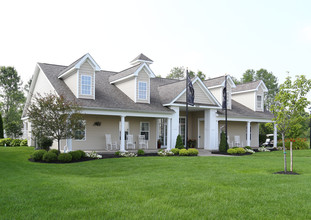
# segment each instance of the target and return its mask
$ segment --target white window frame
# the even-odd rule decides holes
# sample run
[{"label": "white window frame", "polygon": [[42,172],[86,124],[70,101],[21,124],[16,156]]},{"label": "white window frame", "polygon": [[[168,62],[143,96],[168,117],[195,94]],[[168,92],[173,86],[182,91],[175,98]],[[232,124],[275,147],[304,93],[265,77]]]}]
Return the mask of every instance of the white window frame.
[{"label": "white window frame", "polygon": [[[148,136],[149,137],[145,140],[150,140],[150,122],[140,122],[140,135],[145,135],[141,133],[145,132],[143,133],[148,133],[147,137]],[[143,131],[142,128],[143,128],[143,124],[148,124],[148,130],[147,131]]]},{"label": "white window frame", "polygon": [[[179,134],[182,138],[184,146],[186,146],[186,139],[185,141],[186,135],[186,125],[187,127],[186,117],[185,116],[181,116],[180,118],[179,116]],[[183,124],[185,127],[185,132],[183,135],[181,132],[181,125],[180,120],[183,119],[185,120],[185,123]]]},{"label": "white window frame", "polygon": [[[257,109],[263,109],[262,105],[263,101],[262,99],[262,95],[257,95],[256,98],[256,103]],[[259,100],[258,99],[260,96],[260,107],[259,104]]]},{"label": "white window frame", "polygon": [[[148,90],[147,86],[147,82],[141,81],[139,81],[138,84],[138,99],[141,100],[147,100],[147,88]],[[141,87],[141,85],[144,85],[145,86],[145,90],[144,91]]]},{"label": "white window frame", "polygon": [[[92,95],[92,76],[86,75],[81,75],[81,95]],[[87,78],[85,79],[88,83],[88,79],[90,83],[88,86],[88,84],[82,84],[86,81],[83,81],[83,78]],[[84,90],[83,87],[84,86],[88,87],[89,86],[89,92],[88,90]]]},{"label": "white window frame", "polygon": [[[74,137],[75,141],[86,141],[86,120],[79,120],[83,122],[84,126],[84,137],[82,139],[78,139],[75,137]],[[76,136],[77,129],[75,132],[75,136]]]}]

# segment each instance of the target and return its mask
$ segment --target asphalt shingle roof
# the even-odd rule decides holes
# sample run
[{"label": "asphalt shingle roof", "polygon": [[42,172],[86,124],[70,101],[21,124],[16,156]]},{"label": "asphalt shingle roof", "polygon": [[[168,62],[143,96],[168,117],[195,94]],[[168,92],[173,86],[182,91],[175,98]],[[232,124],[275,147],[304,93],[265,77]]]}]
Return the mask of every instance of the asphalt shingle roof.
[{"label": "asphalt shingle roof", "polygon": [[261,82],[261,80],[258,81],[250,82],[237,85],[236,88],[232,88],[232,92],[238,92],[252,90],[256,89]]},{"label": "asphalt shingle roof", "polygon": [[143,54],[141,54],[143,53],[139,54],[136,58],[131,61],[131,63],[137,60],[143,60],[151,62],[153,62],[153,60],[152,60]]},{"label": "asphalt shingle roof", "polygon": [[125,77],[135,73],[138,68],[139,68],[141,64],[136,64],[138,65],[133,66],[118,73],[116,73],[110,76],[109,78],[109,82],[113,82],[114,81]]},{"label": "asphalt shingle roof", "polygon": [[64,73],[69,70],[77,64],[86,54],[84,55],[75,61],[67,67],[62,70],[62,71],[57,75],[60,76]]}]

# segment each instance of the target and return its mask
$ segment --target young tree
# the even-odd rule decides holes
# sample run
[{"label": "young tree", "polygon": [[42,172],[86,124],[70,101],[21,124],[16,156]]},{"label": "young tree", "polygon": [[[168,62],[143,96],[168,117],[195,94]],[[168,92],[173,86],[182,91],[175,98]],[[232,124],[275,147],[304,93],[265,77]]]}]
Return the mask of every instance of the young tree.
[{"label": "young tree", "polygon": [[303,114],[304,110],[310,103],[305,96],[310,91],[311,87],[311,80],[307,80],[304,75],[299,75],[301,76],[296,76],[296,79],[293,83],[290,77],[287,77],[285,82],[280,85],[279,91],[275,97],[274,103],[271,106],[271,111],[274,115],[273,121],[277,124],[278,131],[281,133],[282,137],[284,156],[284,172],[288,171],[287,170],[286,164],[286,158],[285,137],[287,133],[291,131],[296,129],[299,124],[303,119],[302,112]]},{"label": "young tree", "polygon": [[24,94],[22,90],[22,83],[20,77],[14,67],[0,67],[0,98],[3,102],[0,102],[0,107],[3,113],[4,125],[5,131],[6,129],[6,134],[10,137],[16,137],[21,134],[22,127],[22,123],[21,118],[23,106],[25,102],[25,98]]},{"label": "young tree", "polygon": [[0,113],[0,139],[3,138],[4,138],[3,122],[1,112]]},{"label": "young tree", "polygon": [[60,96],[53,94],[45,94],[45,96],[37,95],[34,102],[29,106],[28,111],[28,115],[33,127],[33,131],[36,136],[46,136],[58,141],[58,150],[60,150],[60,140],[63,139],[75,137],[75,130],[81,127],[81,123],[82,117],[79,111],[79,107],[75,103],[65,100],[64,96]]}]

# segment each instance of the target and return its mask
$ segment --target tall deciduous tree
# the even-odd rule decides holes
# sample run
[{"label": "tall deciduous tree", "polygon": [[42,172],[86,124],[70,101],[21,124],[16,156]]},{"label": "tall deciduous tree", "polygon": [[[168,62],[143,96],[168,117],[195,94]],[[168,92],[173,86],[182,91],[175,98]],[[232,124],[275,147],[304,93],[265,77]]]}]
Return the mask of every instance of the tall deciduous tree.
[{"label": "tall deciduous tree", "polygon": [[25,102],[25,97],[21,87],[22,85],[21,79],[14,67],[0,67],[0,90],[1,88],[0,97],[2,103],[0,107],[3,113],[4,123],[4,129],[6,130],[6,134],[10,137],[15,138],[20,135],[22,128],[22,123],[21,118],[23,106]]},{"label": "tall deciduous tree", "polygon": [[45,94],[45,96],[37,95],[33,103],[29,106],[28,111],[28,115],[33,127],[33,133],[39,138],[38,136],[46,136],[58,141],[58,150],[60,150],[60,140],[63,139],[75,137],[75,131],[81,128],[81,123],[82,117],[79,111],[79,107],[75,103],[68,101],[62,96],[58,96],[54,94]]},{"label": "tall deciduous tree", "polygon": [[281,133],[282,137],[284,156],[284,171],[287,172],[286,162],[285,139],[286,134],[291,131],[298,128],[297,127],[303,119],[302,112],[303,114],[304,110],[310,103],[305,96],[310,91],[311,87],[311,80],[307,80],[304,75],[299,75],[301,76],[296,76],[296,80],[292,81],[290,77],[287,77],[285,82],[280,85],[279,91],[275,97],[274,103],[271,106],[271,111],[274,115],[273,121],[275,121],[277,125],[278,131]]},{"label": "tall deciduous tree", "polygon": [[[180,79],[178,80],[185,79],[185,69],[182,65],[182,67],[175,67],[170,70],[170,74],[165,78],[176,79]],[[202,71],[198,70],[197,75],[194,71],[190,70],[188,72],[190,78],[195,78],[193,77],[198,76],[202,81],[206,79],[206,76]]]},{"label": "tall deciduous tree", "polygon": [[256,72],[252,69],[247,69],[249,70],[246,70],[241,79],[241,83],[245,83],[255,81],[254,79],[255,73]]}]

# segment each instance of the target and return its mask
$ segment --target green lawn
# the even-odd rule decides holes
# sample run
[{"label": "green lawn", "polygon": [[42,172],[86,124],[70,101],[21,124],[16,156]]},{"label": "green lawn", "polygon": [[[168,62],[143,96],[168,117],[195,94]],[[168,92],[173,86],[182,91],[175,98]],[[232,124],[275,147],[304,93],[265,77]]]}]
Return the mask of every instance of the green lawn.
[{"label": "green lawn", "polygon": [[274,175],[273,172],[281,171],[283,166],[282,152],[267,152],[241,157],[153,157],[107,159],[68,164],[45,164],[28,162],[28,157],[33,152],[33,148],[22,147],[10,148],[0,147],[0,219],[306,219],[310,218],[311,178],[311,150],[294,151],[295,172],[302,174],[298,176],[288,175]]}]

